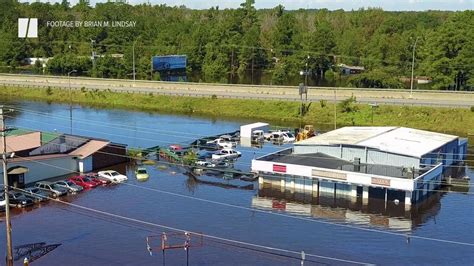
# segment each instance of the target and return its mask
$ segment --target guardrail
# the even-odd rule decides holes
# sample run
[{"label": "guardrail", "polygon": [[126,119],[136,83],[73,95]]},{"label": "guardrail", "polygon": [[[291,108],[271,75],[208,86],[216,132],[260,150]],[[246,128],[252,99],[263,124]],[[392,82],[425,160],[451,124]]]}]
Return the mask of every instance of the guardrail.
[{"label": "guardrail", "polygon": [[[120,87],[120,89],[100,88],[88,89],[86,90],[111,91],[118,93],[129,93],[149,95],[177,96],[188,97],[197,97],[206,98],[216,96],[217,98],[240,99],[267,100],[286,101],[299,102],[301,98],[297,95],[282,95],[283,97],[277,97],[266,94],[263,94],[266,96],[259,96],[258,94],[250,95],[224,94],[226,93],[220,92],[216,93],[212,91],[205,93],[195,91],[191,92],[185,92],[177,91],[173,92],[159,91],[163,88],[142,88],[136,87],[128,89],[129,88]],[[457,103],[448,104],[446,103],[418,102],[414,102],[409,100],[403,101],[389,101],[390,99],[381,98],[377,100],[377,104],[382,105],[414,106],[444,107],[461,108],[471,108],[470,104],[461,105]],[[26,85],[14,83],[9,83],[3,82],[1,85],[6,86],[22,88],[39,89],[55,88],[56,89],[69,89],[69,85],[65,84],[63,86],[40,84],[30,84]],[[313,96],[308,98],[309,101],[329,100],[323,97],[317,97]],[[81,90],[83,86],[79,87],[78,85],[71,84],[71,90]],[[371,103],[375,100],[369,100],[359,99],[359,103]],[[343,99],[337,99],[338,103]]]},{"label": "guardrail", "polygon": [[[130,83],[131,86],[141,84],[139,83],[148,84],[185,85],[195,86],[226,87],[258,88],[269,88],[297,90],[298,86],[269,85],[234,84],[218,83],[208,83],[186,82],[172,82],[160,81],[138,80],[135,81],[128,79],[95,78],[91,77],[69,77],[73,80],[76,80],[108,82],[115,82]],[[374,91],[397,92],[409,93],[410,91],[407,89],[373,88],[363,88],[341,87],[308,86],[308,89],[334,90],[349,91]],[[23,77],[58,79],[68,79],[68,76],[39,75],[10,74],[0,73],[0,76]],[[431,90],[415,90],[416,93],[429,93],[452,94],[463,94],[474,95],[474,91],[453,91]]]}]

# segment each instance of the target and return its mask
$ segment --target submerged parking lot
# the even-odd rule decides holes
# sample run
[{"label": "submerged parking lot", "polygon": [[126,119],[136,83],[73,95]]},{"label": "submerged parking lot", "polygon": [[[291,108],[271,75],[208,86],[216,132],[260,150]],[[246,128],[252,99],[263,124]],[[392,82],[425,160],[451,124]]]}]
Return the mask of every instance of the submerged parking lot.
[{"label": "submerged parking lot", "polygon": [[[12,220],[14,246],[27,243],[45,242],[49,244],[62,244],[58,248],[36,261],[35,265],[99,264],[104,265],[150,265],[162,262],[161,252],[155,252],[150,256],[145,240],[147,236],[157,235],[170,230],[159,226],[167,226],[250,243],[352,261],[344,262],[320,258],[308,258],[307,263],[348,264],[354,262],[383,263],[387,261],[425,264],[434,258],[442,264],[467,264],[473,260],[470,247],[433,241],[414,239],[408,244],[403,236],[384,234],[376,231],[393,232],[466,242],[472,241],[473,235],[465,231],[473,223],[472,195],[469,187],[461,193],[455,192],[440,193],[439,198],[415,217],[404,217],[403,213],[383,214],[376,212],[377,208],[344,212],[345,216],[372,213],[368,220],[390,216],[401,222],[412,222],[412,226],[398,230],[385,228],[383,224],[350,222],[335,215],[323,215],[322,213],[340,214],[342,210],[351,208],[323,199],[319,202],[266,191],[258,191],[257,185],[252,189],[241,189],[198,182],[183,173],[183,169],[162,162],[155,165],[145,166],[151,177],[145,182],[139,182],[134,177],[135,164],[121,164],[114,169],[129,176],[129,181],[123,184],[102,186],[60,199],[79,206],[113,214],[114,216],[52,201],[21,210],[14,210]],[[177,143],[188,143],[199,137],[235,131],[242,122],[232,122],[200,118],[111,110],[100,110],[77,107],[74,111],[75,118],[73,128],[75,134],[107,138],[134,147],[147,147]],[[204,238],[202,247],[190,248],[190,264],[195,265],[256,265],[301,265],[297,255],[281,252],[277,255],[265,252],[260,249]],[[28,112],[18,114],[8,122],[18,127],[32,127],[43,130],[64,132],[69,130],[68,109],[63,105],[49,105],[41,103],[19,102],[18,106],[24,109],[39,111],[41,115]],[[263,153],[267,153],[280,148],[266,145],[263,149],[242,149],[242,157],[236,165],[240,169],[248,169],[251,159]],[[166,261],[174,266],[186,264],[186,253],[181,249],[166,252]],[[286,211],[273,208],[272,214],[266,213],[270,210],[261,205],[268,198],[273,205],[272,198],[287,204]],[[334,224],[376,229],[372,232],[339,226]],[[319,216],[305,214],[307,208],[318,211]],[[0,236],[6,235],[2,229]]]}]

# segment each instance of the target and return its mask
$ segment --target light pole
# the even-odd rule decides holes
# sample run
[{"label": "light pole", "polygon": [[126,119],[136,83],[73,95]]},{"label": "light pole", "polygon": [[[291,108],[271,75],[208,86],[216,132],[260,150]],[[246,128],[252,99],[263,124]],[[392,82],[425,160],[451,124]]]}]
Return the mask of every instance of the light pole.
[{"label": "light pole", "polygon": [[413,92],[414,76],[414,67],[415,57],[415,53],[417,42],[419,38],[420,37],[417,37],[413,46],[412,55],[412,62],[411,77],[410,94],[410,98],[414,97],[413,96]]},{"label": "light pole", "polygon": [[73,70],[69,72],[68,73],[69,92],[69,103],[70,119],[70,134],[72,134],[72,96],[71,87],[70,74],[78,72],[76,71],[78,70]]},{"label": "light pole", "polygon": [[305,70],[301,70],[300,73],[301,76],[305,75],[304,82],[304,91],[306,95],[306,101],[307,99],[307,91],[308,91],[307,87],[308,73],[309,75],[308,66],[308,62],[310,58],[310,57],[308,54],[307,59],[305,65]]},{"label": "light pole", "polygon": [[133,59],[133,80],[135,83],[136,78],[136,74],[135,61],[135,51],[136,39],[133,43],[132,55]]}]

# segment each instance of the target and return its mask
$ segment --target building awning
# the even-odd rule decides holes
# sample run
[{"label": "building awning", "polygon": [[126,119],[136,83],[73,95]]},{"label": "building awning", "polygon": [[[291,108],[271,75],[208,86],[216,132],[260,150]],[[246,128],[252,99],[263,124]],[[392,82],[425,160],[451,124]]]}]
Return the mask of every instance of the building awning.
[{"label": "building awning", "polygon": [[20,166],[14,166],[16,167],[12,167],[8,169],[7,173],[10,174],[15,175],[24,174],[28,172],[30,170],[26,167]]},{"label": "building awning", "polygon": [[77,156],[81,159],[83,159],[97,152],[109,144],[110,142],[107,141],[91,140],[85,144],[84,145],[69,153],[69,155]]}]

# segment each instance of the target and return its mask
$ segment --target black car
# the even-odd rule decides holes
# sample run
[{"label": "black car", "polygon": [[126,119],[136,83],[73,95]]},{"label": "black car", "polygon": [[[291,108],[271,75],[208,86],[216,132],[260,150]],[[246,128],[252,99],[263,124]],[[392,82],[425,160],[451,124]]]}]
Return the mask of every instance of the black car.
[{"label": "black car", "polygon": [[34,203],[34,201],[23,193],[19,192],[11,191],[13,192],[9,192],[9,205],[13,207],[21,208],[33,205]]},{"label": "black car", "polygon": [[33,187],[31,188],[27,188],[24,193],[26,196],[31,198],[36,202],[41,202],[49,200],[49,197],[51,197],[51,193],[49,193],[45,191],[38,188]]}]

